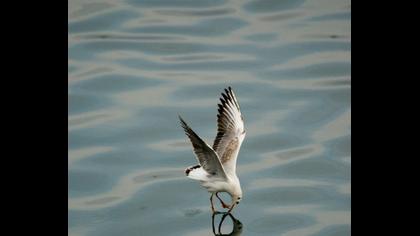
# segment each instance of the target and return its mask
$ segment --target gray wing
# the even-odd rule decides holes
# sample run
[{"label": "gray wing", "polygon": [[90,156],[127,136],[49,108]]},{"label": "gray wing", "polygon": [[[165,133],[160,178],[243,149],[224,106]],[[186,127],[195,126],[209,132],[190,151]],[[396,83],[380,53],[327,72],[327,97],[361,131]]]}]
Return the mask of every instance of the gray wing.
[{"label": "gray wing", "polygon": [[218,157],[216,152],[201,139],[186,123],[179,115],[180,122],[186,134],[190,140],[193,146],[194,152],[196,155],[198,161],[204,170],[214,177],[218,177],[226,179],[226,175],[223,167]]},{"label": "gray wing", "polygon": [[216,151],[227,174],[236,174],[236,162],[237,158],[242,142],[245,137],[246,131],[245,133],[243,118],[241,113],[239,104],[233,91],[231,87],[227,88],[229,89],[225,89],[225,93],[222,93],[222,98],[220,98],[221,104],[218,104],[219,108],[217,118],[218,128],[218,132],[213,145],[213,149]]}]

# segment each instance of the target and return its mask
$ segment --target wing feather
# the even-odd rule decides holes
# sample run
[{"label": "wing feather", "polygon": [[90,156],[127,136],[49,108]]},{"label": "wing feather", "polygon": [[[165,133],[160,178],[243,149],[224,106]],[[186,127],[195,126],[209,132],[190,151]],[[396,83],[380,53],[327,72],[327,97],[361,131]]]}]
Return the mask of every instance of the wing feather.
[{"label": "wing feather", "polygon": [[236,164],[237,156],[239,152],[242,142],[245,137],[246,131],[245,133],[243,118],[241,113],[239,104],[233,91],[231,87],[224,90],[220,99],[221,104],[218,104],[217,127],[217,134],[213,146],[213,150],[215,150],[227,174],[236,174]]},{"label": "wing feather", "polygon": [[226,175],[223,167],[216,152],[192,130],[180,116],[179,117],[180,121],[183,128],[186,134],[190,140],[193,146],[194,153],[195,153],[198,161],[202,167],[207,173],[213,177],[219,177],[226,180]]}]

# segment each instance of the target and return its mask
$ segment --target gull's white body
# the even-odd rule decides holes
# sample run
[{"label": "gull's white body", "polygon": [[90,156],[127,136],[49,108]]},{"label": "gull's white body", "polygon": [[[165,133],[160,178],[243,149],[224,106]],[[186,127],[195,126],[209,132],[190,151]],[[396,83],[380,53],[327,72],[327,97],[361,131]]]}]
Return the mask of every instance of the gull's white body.
[{"label": "gull's white body", "polygon": [[180,117],[182,127],[183,127],[193,146],[199,165],[189,167],[185,171],[188,178],[200,181],[201,186],[205,188],[211,193],[216,195],[222,203],[224,207],[227,206],[217,195],[218,192],[226,192],[230,194],[232,198],[232,207],[229,209],[232,210],[234,205],[239,204],[242,196],[242,191],[239,179],[236,174],[236,165],[237,159],[241,145],[246,135],[243,120],[237,100],[230,86],[229,90],[225,89],[225,94],[222,93],[223,98],[220,98],[221,104],[218,104],[219,108],[218,119],[218,132],[212,148],[205,142],[186,124],[184,120]]},{"label": "gull's white body", "polygon": [[[223,192],[233,193],[239,191],[238,188],[241,189],[240,182],[235,172],[227,174],[227,180],[219,180],[216,178],[209,176],[207,172],[201,167],[192,170],[187,177],[196,180],[200,181],[201,186],[207,189],[210,193]],[[235,153],[233,153],[234,158],[236,159],[240,150],[238,148]],[[245,138],[245,134],[242,134],[240,140],[241,144],[244,138]]]},{"label": "gull's white body", "polygon": [[232,176],[228,176],[227,180],[219,180],[215,178],[209,177],[208,176],[207,172],[200,167],[190,172],[191,173],[187,176],[190,178],[195,180],[199,180],[202,187],[206,188],[210,193],[223,192],[233,193],[239,189],[241,188],[239,179],[236,175]]}]

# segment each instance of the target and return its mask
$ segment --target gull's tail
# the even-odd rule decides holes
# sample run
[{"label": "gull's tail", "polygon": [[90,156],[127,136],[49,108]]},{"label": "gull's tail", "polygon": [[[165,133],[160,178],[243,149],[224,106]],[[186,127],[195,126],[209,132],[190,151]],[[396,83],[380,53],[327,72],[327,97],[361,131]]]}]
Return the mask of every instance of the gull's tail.
[{"label": "gull's tail", "polygon": [[202,167],[200,165],[196,165],[194,166],[188,167],[185,171],[186,176],[189,176],[189,173],[195,169]]},{"label": "gull's tail", "polygon": [[194,165],[196,166],[191,166],[186,169],[185,168],[185,173],[187,177],[192,179],[199,180],[206,180],[207,178],[208,173],[199,165]]}]

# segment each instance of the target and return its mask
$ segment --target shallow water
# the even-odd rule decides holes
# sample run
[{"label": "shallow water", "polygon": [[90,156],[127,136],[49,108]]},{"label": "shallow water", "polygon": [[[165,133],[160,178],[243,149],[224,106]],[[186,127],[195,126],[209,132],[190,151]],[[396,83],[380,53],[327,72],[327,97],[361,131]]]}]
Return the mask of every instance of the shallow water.
[{"label": "shallow water", "polygon": [[[110,235],[213,235],[208,195],[198,184],[184,177],[184,168],[196,163],[190,145],[179,124],[177,115],[181,114],[194,130],[210,144],[216,134],[216,117],[218,97],[226,86],[232,85],[240,102],[247,132],[238,160],[238,172],[244,193],[243,199],[232,215],[242,226],[235,235],[350,235],[351,170],[351,93],[351,2],[332,0],[295,1],[259,0],[159,0],[93,1],[69,0],[69,41],[68,78],[69,88],[69,200],[69,235],[105,236]],[[226,217],[220,232],[229,234],[233,226],[231,217]],[[215,218],[216,230],[222,216],[218,214]]]}]

